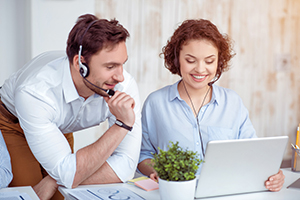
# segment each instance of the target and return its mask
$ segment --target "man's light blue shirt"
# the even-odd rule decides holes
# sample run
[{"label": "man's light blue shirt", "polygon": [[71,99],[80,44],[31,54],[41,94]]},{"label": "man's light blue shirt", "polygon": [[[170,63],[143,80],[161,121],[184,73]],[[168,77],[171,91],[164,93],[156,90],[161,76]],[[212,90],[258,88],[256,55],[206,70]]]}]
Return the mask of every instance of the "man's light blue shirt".
[{"label": "man's light blue shirt", "polygon": [[[168,150],[169,141],[178,142],[180,146],[184,149],[188,148],[190,150],[197,151],[201,159],[203,159],[201,144],[197,122],[192,110],[184,100],[180,96],[177,88],[179,81],[174,84],[167,86],[152,93],[148,96],[144,104],[142,112],[142,130],[143,134],[141,152],[139,162],[149,158],[153,158],[152,153],[158,153],[158,147],[164,150]],[[212,86],[212,97],[210,102],[202,107],[198,115],[199,124],[203,142],[204,152],[208,142],[214,140],[224,140],[235,139],[252,138],[257,137],[253,126],[249,118],[248,110],[246,109],[237,93],[232,90],[215,85]],[[200,174],[201,165],[197,173]]]},{"label": "man's light blue shirt", "polygon": [[2,188],[7,187],[10,182],[11,182],[12,178],[12,172],[10,158],[7,148],[2,135],[1,130],[0,132],[0,188]]}]

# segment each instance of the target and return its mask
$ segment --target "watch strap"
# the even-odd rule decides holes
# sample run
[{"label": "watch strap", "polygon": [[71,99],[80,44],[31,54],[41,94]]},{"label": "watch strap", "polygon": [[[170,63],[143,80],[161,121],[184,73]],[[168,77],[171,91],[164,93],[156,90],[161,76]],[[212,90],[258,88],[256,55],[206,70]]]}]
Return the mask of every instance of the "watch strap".
[{"label": "watch strap", "polygon": [[124,128],[129,131],[132,131],[133,127],[131,127],[127,125],[121,121],[117,119],[115,123],[117,125],[123,128]]}]

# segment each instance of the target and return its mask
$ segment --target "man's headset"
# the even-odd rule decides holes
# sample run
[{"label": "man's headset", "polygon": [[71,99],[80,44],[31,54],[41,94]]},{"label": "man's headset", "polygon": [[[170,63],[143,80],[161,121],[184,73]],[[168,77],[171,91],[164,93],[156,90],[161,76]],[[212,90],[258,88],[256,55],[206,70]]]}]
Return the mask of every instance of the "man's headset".
[{"label": "man's headset", "polygon": [[81,75],[87,82],[95,87],[104,91],[110,96],[113,96],[115,92],[115,91],[110,89],[108,90],[101,88],[92,83],[85,78],[89,75],[89,65],[88,67],[87,63],[82,63],[81,60],[82,46],[82,42],[85,35],[89,29],[94,23],[98,21],[99,20],[95,20],[90,23],[83,34],[80,40],[79,51],[78,56],[79,56],[78,60],[80,68],[79,71]]}]

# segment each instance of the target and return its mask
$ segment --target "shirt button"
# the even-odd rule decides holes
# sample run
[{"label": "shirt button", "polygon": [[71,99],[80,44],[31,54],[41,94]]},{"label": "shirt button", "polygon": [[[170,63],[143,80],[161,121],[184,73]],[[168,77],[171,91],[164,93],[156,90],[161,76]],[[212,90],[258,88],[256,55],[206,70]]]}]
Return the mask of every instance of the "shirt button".
[{"label": "shirt button", "polygon": [[199,142],[197,142],[196,145],[199,145]]}]

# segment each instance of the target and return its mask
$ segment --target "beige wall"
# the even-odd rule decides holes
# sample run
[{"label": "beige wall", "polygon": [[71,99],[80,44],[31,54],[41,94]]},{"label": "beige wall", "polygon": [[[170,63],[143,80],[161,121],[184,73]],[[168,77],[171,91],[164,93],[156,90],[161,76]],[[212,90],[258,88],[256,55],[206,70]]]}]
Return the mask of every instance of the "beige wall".
[{"label": "beige wall", "polygon": [[[166,85],[174,83],[179,77],[170,74],[163,66],[163,60],[158,56],[162,48],[177,26],[184,20],[190,18],[205,18],[210,20],[218,26],[221,31],[230,35],[235,42],[235,50],[237,54],[232,61],[232,68],[224,74],[217,84],[233,89],[240,95],[249,111],[251,119],[259,137],[278,135],[288,135],[291,143],[295,141],[296,128],[300,120],[300,83],[299,79],[300,65],[299,57],[300,53],[300,22],[300,0],[155,0],[84,0],[60,1],[26,0],[21,4],[18,0],[9,1],[0,1],[0,6],[3,11],[0,19],[0,23],[4,31],[0,32],[1,45],[0,50],[3,60],[0,76],[0,85],[11,74],[21,67],[36,54],[46,50],[58,49],[65,50],[66,32],[73,26],[78,16],[86,12],[93,13],[103,18],[116,18],[131,32],[131,37],[128,43],[129,60],[125,67],[136,79],[139,85],[142,102],[153,91]],[[75,150],[95,141],[106,128],[106,124],[75,133]],[[286,158],[290,158],[291,152],[288,144]]]},{"label": "beige wall", "polygon": [[[129,60],[125,67],[136,79],[140,90],[141,99],[143,102],[149,93],[179,79],[163,67],[163,59],[158,56],[162,48],[180,22],[189,18],[202,18],[209,19],[218,26],[221,32],[226,33],[236,42],[234,48],[236,55],[232,62],[232,68],[224,74],[217,84],[234,90],[240,95],[249,111],[250,117],[259,137],[267,136],[288,135],[291,143],[295,141],[296,128],[300,120],[300,63],[299,59],[300,51],[300,0],[253,0],[249,1],[243,0],[95,0],[96,15],[101,18],[116,18],[129,30],[131,37],[128,43]],[[291,156],[289,145],[286,154],[286,158]]]}]

